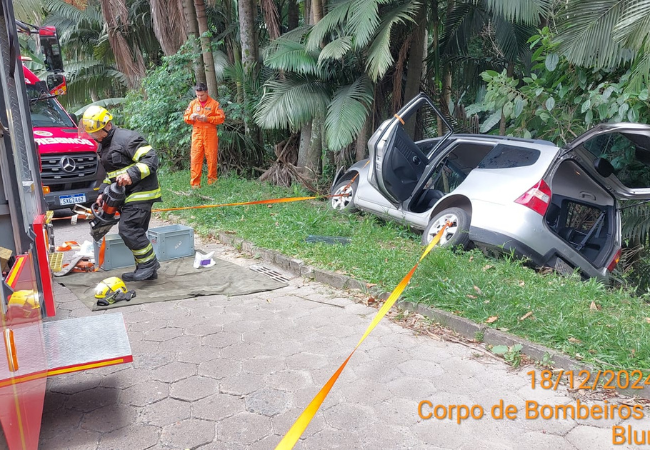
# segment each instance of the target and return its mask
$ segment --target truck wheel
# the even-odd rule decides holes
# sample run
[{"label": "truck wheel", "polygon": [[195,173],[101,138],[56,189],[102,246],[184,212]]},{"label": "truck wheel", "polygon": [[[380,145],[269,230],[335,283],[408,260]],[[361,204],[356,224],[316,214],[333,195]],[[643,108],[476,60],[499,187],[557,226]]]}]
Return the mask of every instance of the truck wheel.
[{"label": "truck wheel", "polygon": [[357,211],[354,203],[354,199],[358,186],[358,179],[355,179],[354,182],[350,183],[351,179],[346,179],[339,182],[332,190],[332,195],[334,195],[330,200],[330,206],[334,209],[349,213]]},{"label": "truck wheel", "polygon": [[446,229],[437,245],[454,247],[459,246],[464,250],[468,248],[470,243],[469,234],[470,219],[467,213],[462,208],[453,207],[442,211],[435,216],[429,223],[422,236],[422,244],[427,246],[447,222],[451,223]]}]

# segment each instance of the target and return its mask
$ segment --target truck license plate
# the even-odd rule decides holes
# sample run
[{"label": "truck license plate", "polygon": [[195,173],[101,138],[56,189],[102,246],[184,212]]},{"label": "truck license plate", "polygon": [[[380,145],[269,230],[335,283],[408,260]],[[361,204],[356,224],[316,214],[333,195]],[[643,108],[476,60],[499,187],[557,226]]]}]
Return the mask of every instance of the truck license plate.
[{"label": "truck license plate", "polygon": [[86,201],[86,195],[84,194],[76,194],[72,195],[65,195],[59,196],[60,205],[73,205],[83,203],[87,202]]}]

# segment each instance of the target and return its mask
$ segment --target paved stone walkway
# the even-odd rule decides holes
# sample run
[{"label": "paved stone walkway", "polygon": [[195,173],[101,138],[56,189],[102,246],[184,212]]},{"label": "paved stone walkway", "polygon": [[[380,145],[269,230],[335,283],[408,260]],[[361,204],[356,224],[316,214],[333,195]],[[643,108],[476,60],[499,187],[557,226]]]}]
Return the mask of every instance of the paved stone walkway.
[{"label": "paved stone walkway", "polygon": [[[349,294],[300,278],[292,278],[288,287],[275,291],[235,297],[213,296],[119,308],[126,322],[135,361],[129,364],[48,378],[40,449],[273,449],[305,407],[352,350],[378,310],[353,302]],[[462,345],[417,335],[385,319],[359,348],[295,449],[612,449],[612,425],[631,425],[638,430],[650,429],[650,420],[525,420],[523,411],[527,399],[550,405],[577,404],[562,386],[556,391],[531,388],[527,368],[515,372],[505,364]],[[435,405],[482,405],[486,416],[479,420],[454,421],[419,418],[417,405],[424,399]],[[68,290],[56,284],[57,319],[95,315]],[[60,220],[56,225],[56,242],[85,239],[87,223],[73,226]],[[490,407],[502,400],[519,408],[517,420],[490,418]],[[244,266],[261,263],[241,256],[223,245],[211,244],[217,256]]]}]

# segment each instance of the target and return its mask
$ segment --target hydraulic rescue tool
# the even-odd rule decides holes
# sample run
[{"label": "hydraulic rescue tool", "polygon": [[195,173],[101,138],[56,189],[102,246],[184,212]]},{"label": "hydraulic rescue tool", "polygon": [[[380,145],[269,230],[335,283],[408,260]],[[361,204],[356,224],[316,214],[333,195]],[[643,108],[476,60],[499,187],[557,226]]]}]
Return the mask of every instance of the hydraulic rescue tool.
[{"label": "hydraulic rescue tool", "polygon": [[94,218],[90,223],[91,229],[91,236],[97,242],[101,240],[119,220],[119,210],[126,198],[125,187],[120,186],[116,183],[112,183],[111,185],[107,186],[102,194],[102,200],[101,204],[93,203],[91,207]]}]

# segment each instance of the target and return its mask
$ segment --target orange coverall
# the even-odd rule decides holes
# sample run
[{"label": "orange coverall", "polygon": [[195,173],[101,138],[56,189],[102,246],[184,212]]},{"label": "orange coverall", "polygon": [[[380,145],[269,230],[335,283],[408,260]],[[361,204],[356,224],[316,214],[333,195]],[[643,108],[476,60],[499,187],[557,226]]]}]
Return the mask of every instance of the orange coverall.
[{"label": "orange coverall", "polygon": [[[217,177],[218,143],[218,136],[216,126],[223,123],[225,119],[224,111],[220,107],[218,102],[210,97],[209,97],[203,106],[198,99],[194,99],[189,105],[184,114],[184,118],[185,122],[193,126],[191,150],[191,178],[190,182],[191,186],[200,186],[203,161],[205,156],[208,169],[208,184],[216,183]],[[191,114],[205,115],[207,119],[205,122],[198,120],[191,119]]]}]

